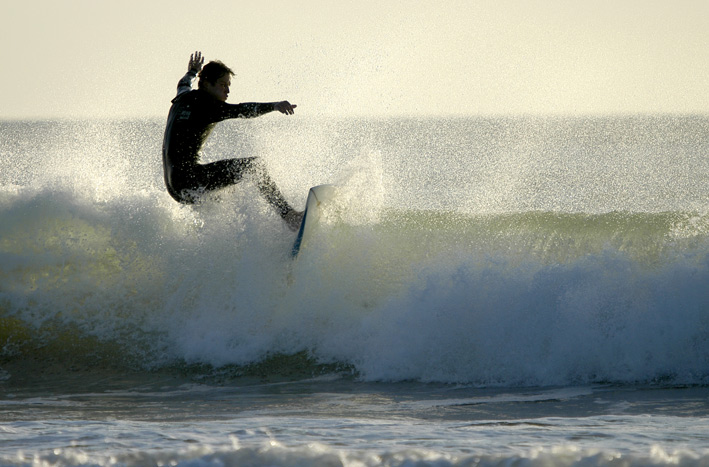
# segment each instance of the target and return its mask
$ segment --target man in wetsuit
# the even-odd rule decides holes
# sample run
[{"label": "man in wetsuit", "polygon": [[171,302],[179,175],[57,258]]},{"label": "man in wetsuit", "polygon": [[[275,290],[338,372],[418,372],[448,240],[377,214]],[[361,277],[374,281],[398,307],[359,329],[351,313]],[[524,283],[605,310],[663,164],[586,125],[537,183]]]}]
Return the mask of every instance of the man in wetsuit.
[{"label": "man in wetsuit", "polygon": [[[254,118],[276,110],[287,115],[293,115],[295,106],[287,102],[226,104],[233,71],[221,62],[213,61],[205,65],[200,51],[190,56],[187,74],[178,83],[177,96],[173,99],[166,126],[163,145],[164,178],[168,192],[178,202],[189,204],[197,202],[202,195],[239,182],[245,174],[254,177],[260,192],[278,212],[292,230],[298,230],[303,213],[291,208],[267,173],[264,167],[256,157],[228,159],[206,164],[199,164],[200,150],[216,123],[229,118]],[[199,73],[198,90],[192,90],[192,82]]]}]

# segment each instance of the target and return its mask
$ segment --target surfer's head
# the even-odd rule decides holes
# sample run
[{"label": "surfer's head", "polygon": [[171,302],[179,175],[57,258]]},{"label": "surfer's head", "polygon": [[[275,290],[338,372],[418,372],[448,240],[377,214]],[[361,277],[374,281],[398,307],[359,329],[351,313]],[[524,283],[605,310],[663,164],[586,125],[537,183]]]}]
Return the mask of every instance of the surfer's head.
[{"label": "surfer's head", "polygon": [[199,74],[199,78],[198,87],[220,101],[226,101],[229,93],[229,89],[231,82],[231,76],[234,76],[234,72],[221,61],[211,61],[202,68]]}]

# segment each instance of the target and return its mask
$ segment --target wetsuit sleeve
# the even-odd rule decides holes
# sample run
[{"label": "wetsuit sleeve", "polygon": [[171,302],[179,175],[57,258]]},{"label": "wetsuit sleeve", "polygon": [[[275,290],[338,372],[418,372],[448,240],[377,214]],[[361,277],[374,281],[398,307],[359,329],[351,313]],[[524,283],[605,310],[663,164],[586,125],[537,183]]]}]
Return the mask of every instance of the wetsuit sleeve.
[{"label": "wetsuit sleeve", "polygon": [[196,78],[197,74],[196,72],[190,70],[182,77],[178,83],[177,88],[177,96],[178,96],[184,93],[192,90],[192,84],[194,79]]},{"label": "wetsuit sleeve", "polygon": [[271,112],[275,110],[275,105],[272,103],[242,103],[235,106],[238,107],[238,117],[243,118],[254,118]]},{"label": "wetsuit sleeve", "polygon": [[216,116],[218,121],[233,118],[254,118],[271,112],[275,110],[275,103],[246,103],[234,104],[220,103],[218,111]]}]

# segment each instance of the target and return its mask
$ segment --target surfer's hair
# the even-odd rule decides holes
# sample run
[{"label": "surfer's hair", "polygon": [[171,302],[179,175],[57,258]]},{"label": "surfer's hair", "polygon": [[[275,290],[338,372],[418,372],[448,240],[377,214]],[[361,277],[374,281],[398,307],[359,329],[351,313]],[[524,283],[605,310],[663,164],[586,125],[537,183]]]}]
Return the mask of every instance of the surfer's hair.
[{"label": "surfer's hair", "polygon": [[199,87],[202,88],[204,83],[214,84],[223,76],[227,74],[234,77],[234,72],[230,68],[220,61],[209,61],[202,69],[199,74]]}]

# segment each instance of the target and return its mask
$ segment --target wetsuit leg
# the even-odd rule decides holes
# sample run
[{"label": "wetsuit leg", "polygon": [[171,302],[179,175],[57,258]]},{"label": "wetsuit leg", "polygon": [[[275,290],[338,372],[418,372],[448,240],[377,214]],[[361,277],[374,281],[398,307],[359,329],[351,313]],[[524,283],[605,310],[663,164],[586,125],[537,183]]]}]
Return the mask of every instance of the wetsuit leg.
[{"label": "wetsuit leg", "polygon": [[247,162],[244,167],[243,171],[253,177],[261,194],[266,200],[270,204],[277,210],[282,217],[285,217],[292,209],[274,182],[269,175],[265,167],[258,158],[246,158]]},{"label": "wetsuit leg", "polygon": [[222,160],[207,164],[201,165],[195,170],[193,180],[196,185],[207,191],[217,190],[238,183],[246,175],[253,176],[261,194],[279,213],[284,218],[292,209],[268,174],[263,164],[255,157]]}]

